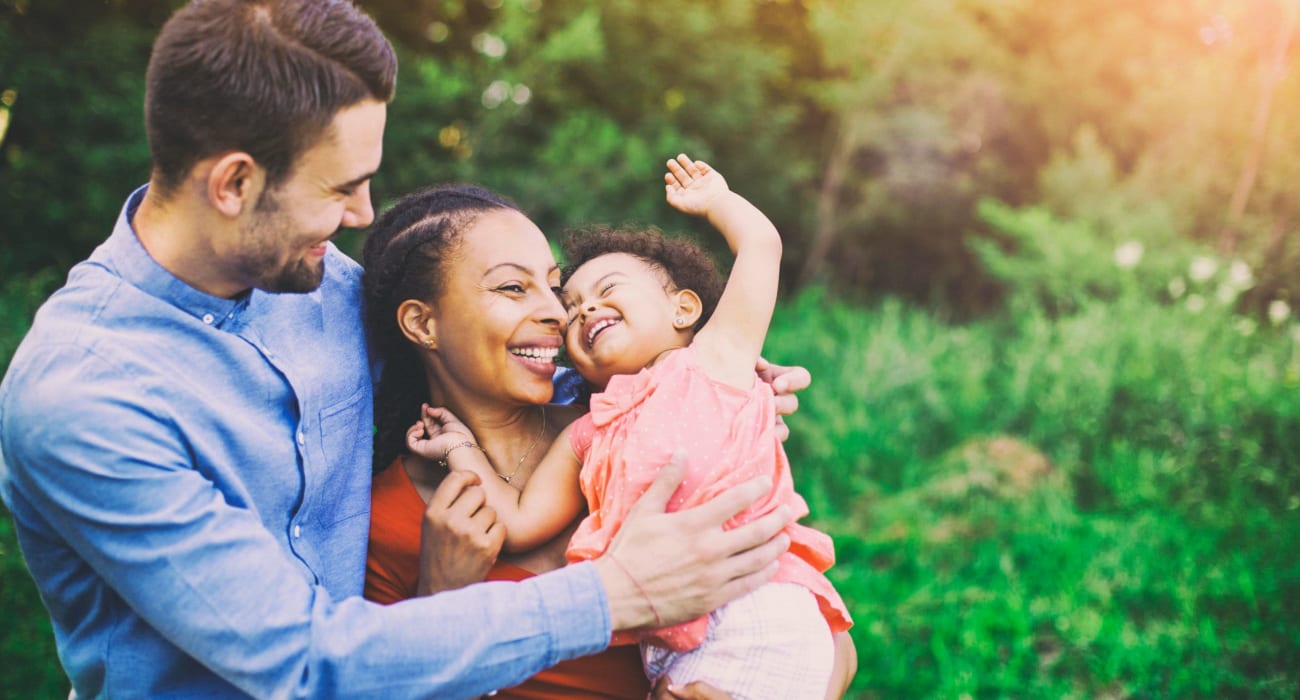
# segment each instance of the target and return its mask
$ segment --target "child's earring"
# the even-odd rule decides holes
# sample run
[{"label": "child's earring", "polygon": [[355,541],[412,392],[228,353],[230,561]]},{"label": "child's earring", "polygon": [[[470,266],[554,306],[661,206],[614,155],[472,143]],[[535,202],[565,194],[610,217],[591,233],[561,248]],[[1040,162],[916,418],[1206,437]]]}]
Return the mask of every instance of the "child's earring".
[{"label": "child's earring", "polygon": [[680,329],[685,326],[685,321],[682,317],[678,317],[674,319],[674,324],[675,328]]}]

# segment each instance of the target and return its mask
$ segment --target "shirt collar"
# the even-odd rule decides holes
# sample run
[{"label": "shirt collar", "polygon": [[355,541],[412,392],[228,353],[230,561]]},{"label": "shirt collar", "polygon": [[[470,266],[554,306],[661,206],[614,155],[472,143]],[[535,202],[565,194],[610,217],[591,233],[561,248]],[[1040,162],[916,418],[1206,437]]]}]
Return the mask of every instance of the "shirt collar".
[{"label": "shirt collar", "polygon": [[176,307],[209,325],[220,327],[248,305],[249,294],[245,293],[234,299],[227,299],[210,295],[192,287],[172,274],[153,259],[140,242],[131,222],[149,186],[143,185],[133,192],[127,200],[118,218],[110,237],[91,259],[99,258],[117,272],[122,279],[145,292]]}]

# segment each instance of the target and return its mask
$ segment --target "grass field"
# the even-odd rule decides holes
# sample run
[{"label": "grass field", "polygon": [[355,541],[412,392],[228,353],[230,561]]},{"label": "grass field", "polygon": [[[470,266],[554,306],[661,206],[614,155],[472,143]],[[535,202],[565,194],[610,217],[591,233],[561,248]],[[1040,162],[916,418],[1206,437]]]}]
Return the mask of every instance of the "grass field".
[{"label": "grass field", "polygon": [[[944,323],[926,311],[888,300],[870,309],[846,306],[813,289],[781,306],[766,346],[774,361],[807,365],[816,379],[803,398],[788,447],[799,486],[812,508],[811,522],[833,534],[840,559],[830,574],[851,607],[860,663],[851,698],[1291,698],[1300,692],[1300,339],[1289,324],[1245,323],[1231,312],[1122,296],[1050,316],[1031,307],[963,325]],[[20,561],[7,515],[0,517],[0,602],[7,614],[0,636],[0,693],[6,697],[60,697],[66,693],[47,623]],[[6,361],[42,289],[40,285],[10,283],[0,306],[0,348]]]}]

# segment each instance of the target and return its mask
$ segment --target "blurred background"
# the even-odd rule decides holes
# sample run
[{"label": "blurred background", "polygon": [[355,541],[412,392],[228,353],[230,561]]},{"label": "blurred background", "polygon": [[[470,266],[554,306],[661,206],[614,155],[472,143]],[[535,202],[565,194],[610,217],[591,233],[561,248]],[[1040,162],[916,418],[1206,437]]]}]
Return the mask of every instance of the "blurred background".
[{"label": "blurred background", "polygon": [[[830,574],[853,610],[860,665],[851,698],[1034,698],[1295,697],[1300,691],[1300,201],[1300,97],[1296,0],[714,0],[368,0],[361,2],[400,49],[399,90],[388,119],[385,162],[373,184],[377,206],[434,181],[475,181],[514,197],[550,235],[590,222],[651,224],[721,243],[663,204],[662,162],[680,151],[708,160],[776,222],[785,237],[784,293],[765,352],[813,371],[787,447],[814,523],[834,536],[840,560]],[[152,39],[176,0],[0,0],[0,367],[5,367],[38,305],[108,233],[126,195],[149,176],[142,115],[143,77]],[[0,696],[66,697],[47,620],[0,508]],[[355,231],[341,245],[354,253],[363,234]]]}]

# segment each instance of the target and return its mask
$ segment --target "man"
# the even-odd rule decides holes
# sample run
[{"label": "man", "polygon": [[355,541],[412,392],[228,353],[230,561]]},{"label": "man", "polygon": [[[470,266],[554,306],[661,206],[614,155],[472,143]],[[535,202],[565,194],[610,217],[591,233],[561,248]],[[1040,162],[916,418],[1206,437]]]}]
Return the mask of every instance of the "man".
[{"label": "man", "polygon": [[[604,648],[612,631],[691,618],[763,584],[786,540],[772,537],[785,524],[786,512],[725,533],[720,524],[754,500],[762,485],[751,483],[691,512],[662,513],[681,470],[667,469],[610,550],[617,554],[515,584],[481,584],[384,608],[361,600],[369,497],[372,389],[360,319],[359,268],[328,243],[340,226],[365,227],[373,216],[367,185],[380,163],[384,122],[396,71],[392,49],[368,17],[341,0],[201,0],[178,11],[161,31],[149,64],[145,115],[154,166],[149,185],[130,195],[111,235],[42,308],[0,386],[0,483],[26,559],[53,621],[60,657],[78,697],[467,697],[514,684],[547,665]],[[477,488],[463,477],[446,481],[462,497]],[[479,523],[492,517],[482,510],[451,515]]]}]

